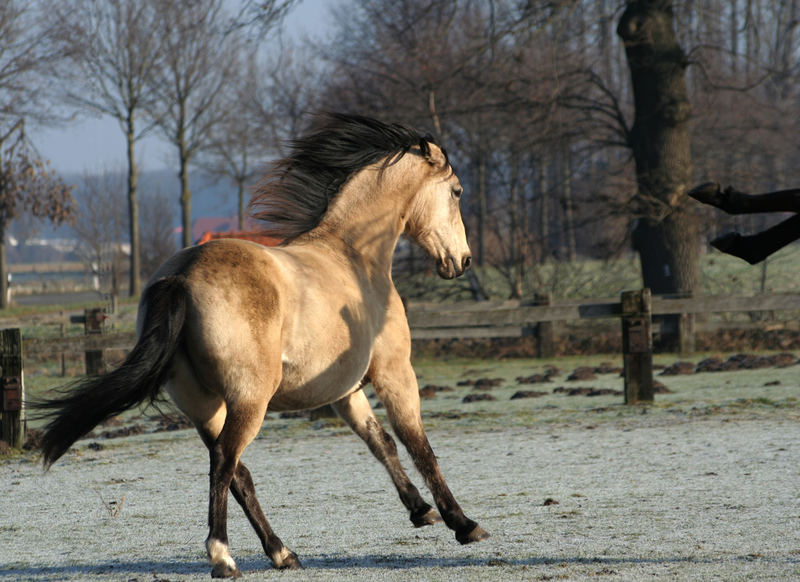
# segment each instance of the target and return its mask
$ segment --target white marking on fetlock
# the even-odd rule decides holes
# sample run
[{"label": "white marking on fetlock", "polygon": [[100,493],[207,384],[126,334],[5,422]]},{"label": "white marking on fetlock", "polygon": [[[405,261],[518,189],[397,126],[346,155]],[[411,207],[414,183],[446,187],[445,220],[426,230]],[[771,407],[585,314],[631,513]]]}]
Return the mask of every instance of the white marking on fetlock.
[{"label": "white marking on fetlock", "polygon": [[223,564],[227,565],[234,572],[237,568],[235,562],[231,556],[227,544],[215,539],[207,539],[206,544],[207,554],[212,565]]}]

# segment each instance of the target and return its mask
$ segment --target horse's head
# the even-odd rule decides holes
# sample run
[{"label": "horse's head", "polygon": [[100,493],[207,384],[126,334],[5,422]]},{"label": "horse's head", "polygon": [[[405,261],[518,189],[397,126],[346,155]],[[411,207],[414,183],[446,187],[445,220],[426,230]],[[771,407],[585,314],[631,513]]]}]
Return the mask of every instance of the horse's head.
[{"label": "horse's head", "polygon": [[447,159],[446,154],[435,144],[429,143],[429,151],[423,151],[425,177],[412,200],[405,231],[436,261],[438,275],[446,279],[451,279],[462,275],[471,264],[471,255],[460,210],[460,202],[462,187]]}]

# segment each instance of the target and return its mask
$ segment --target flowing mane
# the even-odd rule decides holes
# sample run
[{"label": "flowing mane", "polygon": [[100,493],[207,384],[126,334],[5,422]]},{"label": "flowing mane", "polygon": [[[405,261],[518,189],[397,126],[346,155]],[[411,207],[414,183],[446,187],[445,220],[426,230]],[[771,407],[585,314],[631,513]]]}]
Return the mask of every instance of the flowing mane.
[{"label": "flowing mane", "polygon": [[249,215],[263,222],[263,234],[280,239],[286,243],[317,226],[327,210],[330,202],[352,175],[367,166],[384,159],[387,167],[415,148],[419,148],[418,154],[429,159],[431,143],[435,143],[431,135],[422,135],[412,128],[396,123],[388,124],[363,116],[332,113],[317,115],[309,132],[291,142],[291,152],[289,156],[274,162],[269,172],[255,188],[249,206]]}]

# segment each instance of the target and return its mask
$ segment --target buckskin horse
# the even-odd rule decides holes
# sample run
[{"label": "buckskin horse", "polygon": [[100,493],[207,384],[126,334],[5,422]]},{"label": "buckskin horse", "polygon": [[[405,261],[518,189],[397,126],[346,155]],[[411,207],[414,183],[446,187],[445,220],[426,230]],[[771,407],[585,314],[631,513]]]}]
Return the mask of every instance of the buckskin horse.
[{"label": "buckskin horse", "polygon": [[[410,333],[403,305],[391,279],[391,259],[398,239],[405,231],[436,261],[438,274],[447,280],[464,274],[471,260],[459,207],[462,188],[445,152],[434,140],[400,124],[387,124],[360,116],[325,114],[318,117],[308,133],[293,142],[290,156],[277,162],[254,191],[251,213],[263,221],[265,233],[285,242],[271,249],[246,240],[224,239],[184,249],[167,261],[147,284],[139,306],[137,343],[120,367],[101,376],[85,378],[53,398],[35,404],[49,420],[42,439],[43,461],[48,469],[77,440],[102,421],[158,396],[163,386],[178,408],[193,422],[210,455],[209,532],[205,544],[214,577],[235,577],[241,575],[229,551],[226,526],[228,490],[243,508],[274,568],[300,568],[300,560],[273,532],[257,500],[251,475],[239,457],[260,430],[266,412],[314,408],[330,403],[386,468],[416,528],[443,520],[463,545],[489,536],[475,521],[467,518],[447,486],[423,428],[417,382],[410,361]],[[438,511],[424,500],[399,463],[395,442],[379,423],[362,389],[371,382],[396,436],[402,441],[432,494]]]}]

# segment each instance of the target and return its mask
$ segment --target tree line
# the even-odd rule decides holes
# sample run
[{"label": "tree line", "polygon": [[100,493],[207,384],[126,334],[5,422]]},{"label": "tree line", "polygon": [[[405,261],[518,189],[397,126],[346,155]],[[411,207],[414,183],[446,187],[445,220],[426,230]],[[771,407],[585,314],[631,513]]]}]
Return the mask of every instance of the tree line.
[{"label": "tree line", "polygon": [[[548,262],[570,263],[584,257],[605,259],[638,251],[644,283],[658,293],[693,294],[699,286],[698,256],[705,240],[728,228],[760,228],[759,217],[730,217],[691,204],[685,193],[694,183],[712,178],[755,190],[775,190],[792,185],[796,153],[791,146],[798,95],[797,0],[354,0],[335,4],[327,38],[288,42],[281,33],[283,19],[297,4],[295,0],[225,2],[221,0],[80,0],[59,4],[8,1],[0,10],[0,163],[6,164],[10,143],[27,143],[15,125],[29,119],[48,120],[56,103],[114,118],[127,139],[127,238],[131,244],[130,293],[140,293],[142,266],[135,142],[154,131],[175,149],[184,246],[192,243],[189,171],[200,170],[231,180],[244,218],[248,187],[256,180],[265,160],[284,154],[286,141],[299,133],[315,110],[342,110],[410,123],[431,134],[447,148],[465,187],[464,211],[478,272],[474,287],[479,291],[482,267],[502,274],[512,298],[547,290],[537,267]],[[67,189],[51,174],[46,189],[62,201],[35,211],[52,220],[63,220],[76,213]],[[6,223],[30,209],[23,204],[4,214]],[[0,201],[10,193],[0,181]]]}]

